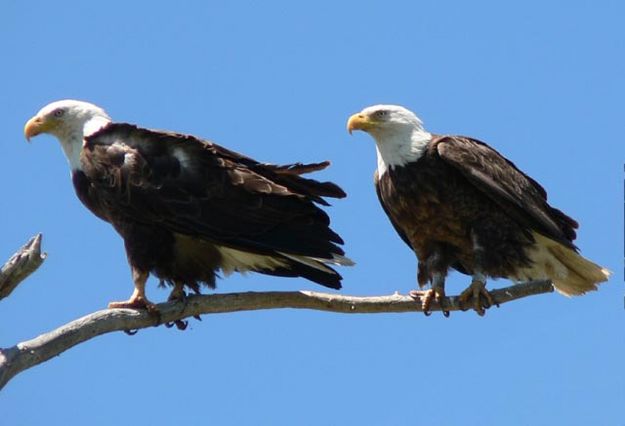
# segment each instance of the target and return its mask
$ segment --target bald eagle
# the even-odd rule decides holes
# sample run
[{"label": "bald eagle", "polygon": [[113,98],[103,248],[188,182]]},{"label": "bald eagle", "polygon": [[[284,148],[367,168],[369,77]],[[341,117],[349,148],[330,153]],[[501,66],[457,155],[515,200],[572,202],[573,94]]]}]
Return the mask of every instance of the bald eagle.
[{"label": "bald eagle", "polygon": [[398,234],[415,253],[418,259],[417,281],[420,287],[430,283],[430,290],[410,292],[412,296],[421,300],[424,312],[428,314],[433,297],[444,310],[445,296],[444,283],[450,267],[473,277],[471,284],[460,296],[463,306],[472,306],[480,316],[494,302],[485,287],[486,278],[507,278],[515,281],[550,280],[557,291],[567,296],[580,295],[597,288],[597,284],[609,279],[609,271],[579,255],[573,242],[576,237],[577,222],[559,210],[550,206],[544,188],[491,147],[473,138],[431,134],[425,130],[420,119],[412,112],[400,106],[390,105],[375,105],[349,117],[347,131],[363,130],[375,139],[378,164],[374,179],[377,195],[384,210]]},{"label": "bald eagle", "polygon": [[341,276],[330,265],[352,265],[339,246],[344,242],[329,226],[329,216],[315,204],[328,206],[323,197],[344,198],[345,194],[336,184],[303,178],[302,174],[325,169],[330,163],[277,165],[264,164],[203,139],[188,135],[147,129],[124,123],[114,123],[104,110],[90,103],[73,100],[62,100],[47,105],[25,124],[24,134],[27,139],[42,133],[49,133],[58,139],[69,162],[74,189],[82,203],[98,217],[110,223],[123,238],[135,289],[128,301],[109,303],[110,308],[155,308],[145,295],[146,280],[151,273],[173,288],[169,299],[182,299],[187,288],[197,293],[202,285],[215,289],[215,274],[252,271],[275,276],[302,277],[329,288],[340,289]]}]

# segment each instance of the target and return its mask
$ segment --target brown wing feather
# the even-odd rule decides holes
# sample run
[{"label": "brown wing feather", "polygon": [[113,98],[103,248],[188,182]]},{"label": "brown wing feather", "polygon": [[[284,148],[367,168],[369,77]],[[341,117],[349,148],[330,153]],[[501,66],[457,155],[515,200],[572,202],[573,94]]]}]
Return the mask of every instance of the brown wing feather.
[{"label": "brown wing feather", "polygon": [[[205,141],[200,142],[210,144],[216,155],[222,158],[228,159],[244,166],[248,168],[255,173],[271,180],[278,184],[288,186],[292,191],[304,194],[310,197],[317,203],[324,205],[330,205],[321,197],[342,198],[346,196],[345,192],[337,185],[331,182],[320,182],[315,180],[303,178],[300,175],[324,169],[331,165],[329,161],[318,163],[307,164],[297,163],[285,165],[275,165],[266,163],[262,163],[218,145]],[[164,132],[173,136],[195,138],[188,136]]]},{"label": "brown wing feather", "polygon": [[461,172],[473,185],[502,207],[512,216],[521,223],[569,247],[574,248],[572,242],[576,236],[575,230],[578,226],[577,222],[559,210],[548,205],[546,192],[543,187],[495,150],[482,142],[471,138],[454,136],[443,136],[434,143],[439,156],[445,161]]},{"label": "brown wing feather", "polygon": [[212,143],[187,135],[143,129],[129,124],[118,123],[110,125],[88,138],[83,154],[83,170],[97,184],[97,195],[109,209],[138,221],[158,223],[174,231],[194,236],[239,249],[263,253],[287,252],[291,254],[331,259],[334,254],[343,255],[343,251],[338,245],[344,243],[339,235],[330,229],[328,215],[314,204],[327,204],[322,197],[343,197],[344,193],[337,185],[301,178],[298,174],[322,168],[318,165],[275,166],[263,164]]},{"label": "brown wing feather", "polygon": [[323,162],[319,163],[304,164],[300,162],[286,165],[277,165],[269,164],[265,163],[264,166],[278,173],[283,174],[291,174],[300,175],[322,170],[328,167],[331,164],[328,160]]},{"label": "brown wing feather", "polygon": [[301,175],[324,169],[330,165],[329,160],[321,163],[304,164],[298,163],[279,166],[268,164],[259,164],[251,169],[257,173],[270,179],[275,182],[288,187],[293,191],[310,196],[315,202],[324,205],[329,205],[322,197],[342,198],[346,197],[345,192],[337,185],[331,182],[321,182],[314,180],[301,177]]}]

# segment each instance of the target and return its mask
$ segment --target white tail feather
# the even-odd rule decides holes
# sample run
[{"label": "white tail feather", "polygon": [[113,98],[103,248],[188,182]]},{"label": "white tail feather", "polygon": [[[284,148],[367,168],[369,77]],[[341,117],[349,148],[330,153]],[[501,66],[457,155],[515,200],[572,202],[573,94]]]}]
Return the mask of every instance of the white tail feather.
[{"label": "white tail feather", "polygon": [[[540,234],[534,233],[536,244],[545,248],[548,256],[544,256],[545,251],[539,250],[543,255],[540,260],[543,264],[543,270],[547,278],[552,281],[556,290],[560,293],[567,296],[581,295],[589,291],[596,290],[599,283],[609,280],[610,275],[610,271],[585,258],[572,249],[567,247]],[[531,259],[536,262],[537,259]]]},{"label": "white tail feather", "polygon": [[333,254],[333,259],[326,259],[296,255],[291,254],[283,252],[277,252],[287,258],[292,260],[303,264],[316,269],[329,273],[335,273],[331,269],[325,266],[325,264],[330,264],[346,266],[353,266],[355,263],[350,259],[344,256]]}]

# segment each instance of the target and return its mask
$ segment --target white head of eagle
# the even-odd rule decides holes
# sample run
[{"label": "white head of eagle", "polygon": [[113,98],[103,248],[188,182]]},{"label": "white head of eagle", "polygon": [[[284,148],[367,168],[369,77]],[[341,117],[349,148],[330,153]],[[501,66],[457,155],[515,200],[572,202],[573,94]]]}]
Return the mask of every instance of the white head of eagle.
[{"label": "white head of eagle", "polygon": [[431,139],[432,135],[424,129],[422,121],[411,111],[401,106],[395,105],[375,105],[364,109],[359,113],[352,115],[349,120],[347,126],[350,133],[355,130],[367,131],[375,140],[378,160],[378,172],[380,176],[385,173],[388,168],[393,168],[417,160],[423,153]]},{"label": "white head of eagle", "polygon": [[26,123],[24,133],[27,140],[42,133],[48,133],[57,137],[60,142],[72,170],[80,169],[80,153],[85,135],[89,136],[111,122],[111,118],[102,108],[87,102],[75,100],[61,100],[49,104],[41,109],[37,114]]}]

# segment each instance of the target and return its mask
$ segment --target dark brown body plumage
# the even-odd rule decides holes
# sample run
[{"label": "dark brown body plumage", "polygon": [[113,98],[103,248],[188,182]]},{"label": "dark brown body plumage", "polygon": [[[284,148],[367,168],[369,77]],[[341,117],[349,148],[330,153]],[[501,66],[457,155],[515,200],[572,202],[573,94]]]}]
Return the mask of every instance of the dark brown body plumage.
[{"label": "dark brown body plumage", "polygon": [[400,236],[415,252],[419,260],[418,282],[422,286],[432,279],[432,273],[445,273],[451,267],[468,274],[480,273],[492,277],[516,277],[519,269],[531,266],[529,250],[535,243],[534,231],[572,249],[577,223],[560,211],[549,206],[545,191],[540,185],[487,145],[473,139],[461,137],[435,136],[427,147],[425,153],[415,162],[389,169],[382,177],[375,176],[377,194],[384,209]]},{"label": "dark brown body plumage", "polygon": [[[301,276],[328,287],[340,289],[341,276],[323,262],[343,255],[342,240],[329,226],[330,219],[316,204],[328,205],[322,197],[342,198],[346,194],[336,185],[303,178],[301,174],[325,168],[329,163],[280,166],[263,164],[209,142],[185,135],[144,129],[128,124],[118,123],[109,125],[86,139],[81,156],[81,169],[73,172],[73,182],[80,200],[101,219],[111,223],[123,238],[130,264],[138,270],[152,273],[167,283],[183,282],[197,292],[201,283],[214,288],[216,270],[223,268],[240,271],[249,270],[279,276]],[[293,259],[306,258],[304,263]],[[247,261],[249,268],[241,267]]]}]

